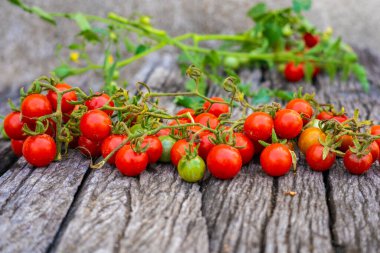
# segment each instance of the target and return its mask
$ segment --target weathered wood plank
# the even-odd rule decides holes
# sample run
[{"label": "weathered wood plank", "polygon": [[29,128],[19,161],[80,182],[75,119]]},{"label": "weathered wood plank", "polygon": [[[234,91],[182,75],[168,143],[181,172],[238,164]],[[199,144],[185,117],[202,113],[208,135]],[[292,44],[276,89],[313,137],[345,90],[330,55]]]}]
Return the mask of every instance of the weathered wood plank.
[{"label": "weathered wood plank", "polygon": [[59,163],[53,163],[46,168],[34,169],[27,165],[23,158],[0,178],[0,197],[2,205],[0,211],[0,251],[5,252],[41,252],[46,251],[68,210],[72,202],[89,164],[82,156],[77,153],[70,152],[68,158]]},{"label": "weathered wood plank", "polygon": [[9,167],[18,159],[16,155],[15,156],[11,148],[10,141],[2,140],[0,140],[0,160],[1,158],[0,167],[0,176],[4,174]]}]

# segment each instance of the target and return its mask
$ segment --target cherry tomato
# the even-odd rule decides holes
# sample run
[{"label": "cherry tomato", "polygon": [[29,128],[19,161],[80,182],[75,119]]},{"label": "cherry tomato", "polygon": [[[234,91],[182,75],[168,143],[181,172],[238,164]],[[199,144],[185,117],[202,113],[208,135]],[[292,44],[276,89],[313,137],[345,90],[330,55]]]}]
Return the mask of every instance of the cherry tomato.
[{"label": "cherry tomato", "polygon": [[[105,158],[114,150],[125,140],[127,139],[127,136],[125,135],[111,135],[104,139],[101,145],[101,151],[103,158]],[[115,164],[116,152],[107,162],[110,164]]]},{"label": "cherry tomato", "polygon": [[[254,155],[256,155],[261,154],[261,153],[264,149],[265,147],[262,145],[257,141],[252,141],[252,142],[254,146]],[[265,141],[268,143],[270,143],[270,141]]]},{"label": "cherry tomato", "polygon": [[306,156],[306,160],[308,164],[312,170],[322,172],[327,170],[331,168],[333,165],[336,159],[336,154],[332,152],[328,152],[327,158],[323,159],[323,152],[324,148],[323,145],[319,144],[313,144],[308,150],[307,148]]},{"label": "cherry tomato", "polygon": [[353,147],[354,145],[353,141],[353,137],[349,135],[344,135],[340,137],[339,140],[342,140],[341,146],[339,148],[340,151],[345,152],[350,148],[348,147]]},{"label": "cherry tomato", "polygon": [[237,147],[241,147],[243,148],[238,148],[238,150],[241,156],[243,165],[244,164],[248,164],[252,159],[255,151],[254,146],[254,145],[252,142],[247,136],[242,133],[234,133],[236,145],[235,143],[236,148]]},{"label": "cherry tomato", "polygon": [[219,179],[231,179],[237,175],[240,171],[242,166],[242,158],[238,150],[235,148],[225,144],[219,144],[212,148],[207,157],[207,166],[211,174],[215,177]]},{"label": "cherry tomato", "polygon": [[142,144],[142,148],[143,148],[148,145],[148,147],[146,151],[147,155],[148,155],[149,163],[155,163],[159,160],[162,155],[163,151],[163,146],[159,138],[155,136],[146,136]]},{"label": "cherry tomato", "polygon": [[373,163],[377,161],[379,157],[380,151],[380,149],[376,141],[372,142],[369,146],[369,149],[371,153],[373,159]]},{"label": "cherry tomato", "polygon": [[328,120],[333,118],[334,116],[332,112],[324,111],[323,111],[319,113],[316,118],[320,120]]},{"label": "cherry tomato", "polygon": [[319,42],[319,37],[318,35],[314,35],[310,33],[306,33],[303,35],[303,39],[305,44],[308,48],[312,48],[318,44]]},{"label": "cherry tomato", "polygon": [[300,135],[298,139],[298,146],[300,150],[303,154],[306,154],[307,150],[312,146],[315,144],[320,144],[320,141],[318,140],[323,140],[327,137],[326,136],[322,131],[322,130],[316,127],[310,127],[306,129],[300,134]]},{"label": "cherry tomato", "polygon": [[124,175],[129,176],[136,176],[142,173],[146,168],[148,164],[149,160],[147,153],[136,153],[129,144],[123,147],[117,152],[116,159],[116,166],[120,172]]},{"label": "cherry tomato", "polygon": [[83,136],[89,139],[96,141],[100,141],[104,139],[109,136],[111,132],[112,122],[109,116],[104,112],[100,110],[97,109],[86,112],[80,120],[80,130]]},{"label": "cherry tomato", "polygon": [[31,94],[26,97],[23,101],[21,105],[21,107],[22,121],[23,121],[29,125],[33,125],[38,117],[44,116],[52,113],[52,107],[47,97],[41,94]]},{"label": "cherry tomato", "polygon": [[158,137],[161,142],[163,149],[162,155],[161,156],[159,160],[159,161],[164,162],[170,162],[171,160],[170,154],[173,146],[176,142],[176,140],[169,136],[160,136]]},{"label": "cherry tomato", "polygon": [[195,122],[198,123],[199,123],[205,126],[210,125],[210,128],[215,129],[219,123],[219,122],[218,118],[214,115],[210,113],[202,113],[197,116],[196,115]]},{"label": "cherry tomato", "polygon": [[249,115],[245,121],[244,126],[244,132],[251,140],[255,141],[262,140],[264,141],[270,138],[272,134],[272,130],[274,126],[274,123],[272,117],[268,114],[264,112],[255,112],[250,115]]},{"label": "cherry tomato", "polygon": [[180,176],[184,181],[193,183],[194,182],[200,181],[203,177],[205,172],[205,168],[206,166],[204,160],[199,156],[189,159],[185,158],[187,157],[182,157],[179,162],[177,168],[178,172]]},{"label": "cherry tomato", "polygon": [[[75,105],[70,104],[69,102],[73,101],[77,101],[77,97],[75,92],[71,90],[71,92],[66,93],[62,96],[61,107],[61,111],[64,113],[68,113],[72,111],[74,109]],[[57,95],[53,90],[49,90],[47,97],[50,102],[52,106],[54,111],[57,109]],[[69,85],[64,83],[60,83],[55,86],[59,91],[63,91],[73,88]]]},{"label": "cherry tomato", "polygon": [[[195,117],[195,111],[193,109],[187,108],[185,108],[177,112],[176,116],[177,114],[177,116],[185,114],[189,112],[192,118],[194,119]],[[189,123],[192,121],[188,118],[182,118],[180,119],[186,122]]]},{"label": "cherry tomato", "polygon": [[155,134],[155,136],[159,137],[160,136],[165,136],[170,135],[171,131],[171,130],[167,128],[163,128],[165,129],[162,129]]},{"label": "cherry tomato", "polygon": [[27,161],[31,164],[36,167],[44,167],[50,164],[54,160],[56,153],[56,144],[51,136],[45,134],[41,134],[43,135],[30,136],[26,139],[23,145],[22,151],[23,155]]},{"label": "cherry tomato", "polygon": [[348,119],[349,118],[345,115],[337,115],[332,118],[341,123],[342,123]]},{"label": "cherry tomato", "polygon": [[12,139],[18,140],[22,140],[26,138],[27,137],[23,131],[22,130],[24,122],[22,122],[21,117],[21,113],[19,112],[12,112],[6,116],[4,120],[4,130],[8,137]]},{"label": "cherry tomato", "polygon": [[303,121],[303,125],[307,124],[313,114],[313,109],[309,102],[303,99],[297,99],[299,98],[291,100],[286,106],[286,109],[291,109],[297,112],[301,115]]},{"label": "cherry tomato", "polygon": [[78,139],[77,144],[78,148],[82,154],[88,157],[96,158],[97,157],[101,155],[101,144],[100,142],[91,140],[83,136],[80,136]]},{"label": "cherry tomato", "polygon": [[[103,94],[99,95],[100,93],[97,93],[95,94],[100,96],[96,96],[85,102],[85,106],[87,106],[89,110],[99,109],[100,108],[104,106],[110,99],[110,97],[106,94],[102,93]],[[113,114],[113,110],[102,110],[110,116]],[[114,106],[114,102],[112,101],[111,101],[107,104],[112,107]]]},{"label": "cherry tomato", "polygon": [[284,144],[276,143],[268,146],[263,150],[260,156],[260,163],[264,171],[267,175],[275,177],[278,176],[282,176],[288,173],[292,165],[292,157],[290,152],[288,148]]},{"label": "cherry tomato", "polygon": [[277,134],[280,138],[286,139],[290,139],[294,138],[299,135],[302,129],[303,125],[302,119],[298,113],[296,111],[288,109],[284,109],[277,111],[277,112],[274,119],[274,128]]},{"label": "cherry tomato", "polygon": [[11,147],[13,151],[16,156],[21,157],[23,155],[22,152],[22,151],[24,140],[17,140],[11,139]]},{"label": "cherry tomato", "polygon": [[[214,103],[211,105],[212,104],[208,101],[206,101],[203,105],[203,109],[208,112],[215,115],[217,117],[218,117],[222,114],[227,113],[229,112],[229,108],[228,104],[218,103]],[[222,98],[218,97],[211,97],[210,99],[214,100],[212,101],[224,102],[226,101]]]},{"label": "cherry tomato", "polygon": [[284,74],[285,78],[290,82],[297,82],[301,80],[304,76],[304,73],[303,64],[300,64],[296,65],[292,62],[288,63],[287,63],[285,67]]},{"label": "cherry tomato", "polygon": [[355,154],[350,151],[352,150],[347,150],[347,151],[344,156],[343,161],[346,169],[352,174],[359,175],[365,173],[371,166],[373,162],[372,154],[370,152],[367,154],[363,156],[359,157]]},{"label": "cherry tomato", "polygon": [[[380,135],[380,125],[375,125],[371,127],[371,135]],[[376,141],[380,148],[380,139],[377,139]]]},{"label": "cherry tomato", "polygon": [[[171,160],[173,165],[177,166],[179,161],[182,157],[186,155],[186,149],[189,149],[190,147],[190,143],[184,139],[180,140],[178,140],[172,147],[170,154]],[[196,145],[195,146],[194,142],[191,148],[192,152],[195,149]]]},{"label": "cherry tomato", "polygon": [[211,150],[215,145],[208,139],[211,138],[215,138],[215,135],[212,133],[208,133],[200,137],[200,141],[198,151],[199,156],[200,156],[205,160],[206,160],[208,155]]}]

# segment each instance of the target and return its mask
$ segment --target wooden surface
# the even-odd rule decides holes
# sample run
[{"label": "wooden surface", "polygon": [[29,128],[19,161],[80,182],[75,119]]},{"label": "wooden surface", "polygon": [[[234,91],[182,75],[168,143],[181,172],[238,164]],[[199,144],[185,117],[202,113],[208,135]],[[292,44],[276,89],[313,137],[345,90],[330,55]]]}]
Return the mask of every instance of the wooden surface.
[{"label": "wooden surface", "polygon": [[[310,170],[305,163],[304,158],[300,155],[297,174],[290,173],[280,178],[265,176],[256,160],[243,168],[240,174],[232,180],[223,181],[213,178],[208,174],[200,184],[189,184],[179,178],[174,167],[168,164],[152,165],[137,178],[124,177],[114,168],[108,165],[99,170],[90,170],[88,160],[72,150],[63,161],[41,169],[30,168],[23,158],[17,160],[11,155],[9,143],[2,141],[0,145],[0,252],[304,252],[377,252],[380,247],[380,172],[378,163],[364,176],[353,176],[344,171],[341,159],[328,173],[317,173]],[[361,51],[362,62],[368,67],[372,90],[369,94],[363,94],[356,82],[330,84],[326,77],[319,78],[314,86],[309,85],[304,88],[308,91],[315,91],[318,99],[344,106],[352,114],[354,106],[361,109],[363,118],[371,118],[379,122],[380,68],[380,59],[369,51]],[[136,80],[144,80],[155,90],[175,91],[182,89],[184,79],[169,56],[153,60],[135,76]],[[284,83],[275,72],[245,71],[241,73],[244,80],[254,82],[255,86],[262,85],[273,87]],[[163,99],[160,104],[171,112],[177,110],[170,99]],[[209,89],[209,95],[221,93],[212,85]],[[295,196],[286,195],[288,191],[297,192]],[[287,89],[297,89],[292,85],[287,85]],[[14,96],[7,92],[0,96]]]}]

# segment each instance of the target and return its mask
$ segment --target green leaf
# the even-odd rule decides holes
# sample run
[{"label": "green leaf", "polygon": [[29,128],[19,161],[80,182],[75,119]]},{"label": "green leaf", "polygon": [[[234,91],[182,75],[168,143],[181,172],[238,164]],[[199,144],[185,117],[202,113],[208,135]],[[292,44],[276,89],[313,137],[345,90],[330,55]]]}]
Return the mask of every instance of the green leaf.
[{"label": "green leaf", "polygon": [[136,51],[136,47],[135,46],[130,39],[126,36],[124,39],[124,45],[127,52],[134,52]]},{"label": "green leaf", "polygon": [[369,91],[369,83],[367,77],[365,68],[362,65],[358,64],[354,64],[352,70],[353,72],[360,83],[364,91],[367,92]]},{"label": "green leaf", "polygon": [[91,30],[91,26],[86,17],[81,13],[75,13],[77,14],[73,14],[72,17],[76,22],[81,31]]},{"label": "green leaf", "polygon": [[280,90],[276,90],[272,93],[274,93],[273,96],[282,99],[280,100],[288,101],[292,100],[294,98],[295,92]]},{"label": "green leaf", "polygon": [[181,96],[177,96],[174,100],[175,103],[182,106],[193,109],[197,109],[202,106],[202,105],[204,101],[199,97],[193,97]]},{"label": "green leaf", "polygon": [[263,104],[270,102],[271,98],[269,89],[265,88],[260,88],[256,94],[252,96],[252,102],[254,105]]},{"label": "green leaf", "polygon": [[80,31],[79,35],[82,36],[89,41],[94,42],[100,42],[100,38],[99,37],[94,31],[90,30],[85,30],[81,32]]},{"label": "green leaf", "polygon": [[62,80],[67,77],[71,75],[72,74],[72,70],[69,65],[64,64],[58,67],[53,70],[54,74],[60,79]]},{"label": "green leaf", "polygon": [[305,73],[305,77],[307,82],[311,82],[314,70],[314,65],[312,63],[308,62],[306,62],[304,66]]},{"label": "green leaf", "polygon": [[35,6],[30,9],[32,13],[36,14],[37,15],[42,19],[52,24],[56,25],[56,22],[53,16],[45,11],[38,7]]},{"label": "green leaf", "polygon": [[298,13],[299,13],[304,10],[306,11],[310,9],[312,4],[312,0],[292,0],[292,2],[293,6],[292,6],[294,11]]},{"label": "green leaf", "polygon": [[149,46],[142,44],[138,45],[138,46],[135,51],[135,55],[136,55],[140,54],[149,49]]},{"label": "green leaf", "polygon": [[267,9],[267,7],[265,3],[259,3],[254,6],[248,11],[247,16],[251,17],[254,21],[258,21],[259,18],[266,13]]}]

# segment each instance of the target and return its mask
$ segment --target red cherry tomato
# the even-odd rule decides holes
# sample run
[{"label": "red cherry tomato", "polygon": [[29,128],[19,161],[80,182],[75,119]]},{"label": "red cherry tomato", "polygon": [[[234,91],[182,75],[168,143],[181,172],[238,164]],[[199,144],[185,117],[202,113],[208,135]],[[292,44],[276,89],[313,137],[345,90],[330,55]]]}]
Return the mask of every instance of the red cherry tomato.
[{"label": "red cherry tomato", "polygon": [[292,139],[298,136],[302,130],[303,124],[302,118],[300,116],[296,111],[288,109],[284,109],[277,111],[277,112],[274,119],[274,128],[277,134],[280,138],[287,139]]},{"label": "red cherry tomato", "polygon": [[148,147],[146,151],[147,155],[148,155],[149,163],[156,163],[160,158],[163,152],[163,147],[161,142],[159,138],[155,136],[146,136],[142,144],[142,148],[143,148],[148,145]]},{"label": "red cherry tomato", "polygon": [[219,123],[219,122],[218,118],[214,115],[210,113],[202,113],[195,117],[195,122],[203,125],[206,126],[209,124],[210,126],[210,128],[215,129]]},{"label": "red cherry tomato", "polygon": [[[71,92],[66,93],[62,96],[61,107],[61,111],[64,113],[68,113],[72,111],[74,109],[75,105],[70,104],[69,102],[73,101],[77,101],[77,97],[75,92],[71,90]],[[54,111],[57,109],[57,95],[53,90],[49,90],[47,97],[50,102],[52,106]],[[60,83],[55,86],[59,91],[63,91],[73,88],[69,85],[64,83]]]},{"label": "red cherry tomato", "polygon": [[309,102],[305,101],[307,100],[297,98],[292,100],[286,105],[286,109],[290,109],[295,111],[299,113],[301,116],[303,121],[303,125],[307,124],[313,114],[313,109]]},{"label": "red cherry tomato", "polygon": [[349,118],[345,115],[337,115],[332,118],[341,123],[342,123],[348,119]]},{"label": "red cherry tomato", "polygon": [[308,149],[306,153],[306,160],[308,164],[312,170],[322,172],[327,170],[331,168],[333,165],[336,159],[336,154],[330,151],[325,159],[323,159],[323,151],[324,147],[320,144],[315,144],[308,148]]},{"label": "red cherry tomato", "polygon": [[31,164],[36,167],[44,167],[50,164],[54,160],[56,153],[56,145],[52,137],[46,134],[34,136],[29,136],[25,141],[23,145],[22,153],[26,160]]},{"label": "red cherry tomato", "polygon": [[377,161],[379,159],[380,149],[376,141],[375,141],[373,142],[369,145],[369,148],[372,155],[373,161],[373,163]]},{"label": "red cherry tomato", "polygon": [[170,135],[171,131],[170,129],[166,128],[164,129],[162,129],[154,135],[158,136],[157,137],[161,136],[165,136]]},{"label": "red cherry tomato", "polygon": [[[171,149],[170,154],[171,160],[173,165],[177,166],[180,159],[185,155],[186,155],[186,149],[189,149],[190,147],[190,143],[184,139],[180,140],[178,140],[173,146]],[[193,147],[192,145],[191,150],[194,150],[196,146],[193,142]]]},{"label": "red cherry tomato", "polygon": [[285,67],[284,74],[285,78],[290,82],[297,82],[301,80],[304,76],[304,73],[303,64],[300,64],[296,65],[292,62],[288,63],[287,63]]},{"label": "red cherry tomato", "polygon": [[334,116],[332,112],[324,111],[323,111],[319,113],[316,118],[320,120],[328,120],[333,118]]},{"label": "red cherry tomato", "polygon": [[6,116],[4,120],[4,130],[6,134],[7,134],[9,138],[17,140],[22,140],[26,138],[27,137],[22,130],[24,122],[21,121],[21,116],[20,112],[12,112]]},{"label": "red cherry tomato", "polygon": [[[100,93],[97,93],[95,94],[100,96],[96,96],[85,102],[85,106],[87,106],[89,110],[99,109],[100,108],[104,106],[110,99],[110,97],[106,94],[102,93],[103,94],[99,95]],[[113,110],[102,110],[110,116],[113,114]],[[114,102],[112,101],[111,101],[107,104],[112,107],[114,106]]]},{"label": "red cherry tomato", "polygon": [[316,144],[320,144],[320,140],[324,141],[326,137],[326,135],[320,128],[314,127],[310,127],[302,131],[302,132],[298,138],[298,146],[300,150],[305,155],[307,151],[312,145]]},{"label": "red cherry tomato", "polygon": [[16,156],[21,157],[23,155],[22,152],[22,151],[24,140],[17,140],[11,139],[11,147],[13,151]]},{"label": "red cherry tomato", "polygon": [[341,146],[339,148],[340,151],[345,152],[350,148],[348,147],[353,147],[354,145],[353,141],[353,137],[349,135],[343,135],[338,139],[342,141]]},{"label": "red cherry tomato", "polygon": [[[380,125],[375,125],[371,127],[371,135],[380,135]],[[380,148],[380,139],[377,139],[376,141]]]},{"label": "red cherry tomato", "polygon": [[318,35],[314,35],[310,33],[306,33],[303,35],[303,39],[305,44],[308,48],[312,48],[318,44],[319,42],[319,37]]},{"label": "red cherry tomato", "polygon": [[255,152],[254,145],[252,141],[245,135],[242,133],[234,133],[236,145],[235,143],[236,148],[237,147],[241,147],[243,148],[238,148],[238,150],[241,156],[243,165],[244,164],[248,164],[252,159]]},{"label": "red cherry tomato", "polygon": [[31,94],[26,97],[23,101],[21,105],[21,108],[22,120],[30,126],[32,126],[35,122],[35,120],[39,117],[50,114],[53,112],[52,107],[48,99],[44,95],[40,94]]},{"label": "red cherry tomato", "polygon": [[[103,158],[105,158],[114,150],[125,140],[127,139],[127,136],[125,135],[111,135],[104,139],[101,145],[101,151]],[[107,162],[110,164],[115,164],[116,152]]]},{"label": "red cherry tomato", "polygon": [[116,166],[120,172],[124,175],[129,176],[136,176],[142,173],[146,168],[148,164],[149,159],[147,153],[137,153],[132,149],[130,145],[126,145],[120,149],[117,153],[116,158]]},{"label": "red cherry tomato", "polygon": [[205,160],[206,160],[208,155],[211,150],[211,149],[216,145],[211,142],[210,142],[209,138],[215,138],[215,135],[212,133],[208,133],[200,137],[200,141],[198,151],[199,156],[200,156]]},{"label": "red cherry tomato", "polygon": [[[215,115],[217,117],[218,117],[222,114],[227,113],[229,112],[229,108],[228,104],[220,103],[214,103],[211,105],[212,104],[208,101],[206,101],[203,105],[203,109],[208,112]],[[211,97],[212,100],[218,102],[224,102],[226,101],[222,98],[218,97]]]},{"label": "red cherry tomato", "polygon": [[282,176],[288,173],[292,165],[292,157],[288,147],[283,144],[277,143],[268,146],[263,150],[260,156],[260,163],[264,171],[267,175],[275,177],[278,176]]},{"label": "red cherry tomato", "polygon": [[[252,141],[254,146],[254,155],[256,155],[261,154],[261,153],[264,149],[265,147],[262,145],[257,141]],[[270,143],[270,141],[265,141],[268,143]]]},{"label": "red cherry tomato", "polygon": [[272,134],[272,130],[274,126],[274,123],[272,117],[268,114],[264,112],[255,112],[250,115],[249,115],[245,121],[244,126],[244,132],[251,140],[255,141],[262,140],[264,141],[270,138]]},{"label": "red cherry tomato", "polygon": [[100,142],[91,140],[83,136],[80,136],[77,142],[78,148],[82,154],[88,157],[96,158],[96,157],[100,156],[101,152],[100,148],[101,144]]},{"label": "red cherry tomato", "polygon": [[96,141],[100,141],[104,139],[109,136],[111,132],[112,122],[109,116],[104,112],[100,110],[96,109],[95,110],[89,111],[84,114],[80,121],[80,130],[83,136],[89,139]]},{"label": "red cherry tomato", "polygon": [[359,157],[355,154],[350,151],[352,150],[347,150],[347,151],[344,156],[343,161],[346,169],[352,174],[359,175],[365,173],[371,166],[373,162],[372,154],[370,152],[367,154],[363,156]]},{"label": "red cherry tomato", "polygon": [[[195,117],[195,111],[193,109],[187,108],[185,108],[177,112],[176,116],[177,114],[177,116],[185,114],[189,112],[192,118],[194,119]],[[182,118],[180,119],[186,122],[189,123],[192,121],[188,118]]]},{"label": "red cherry tomato", "polygon": [[238,150],[235,148],[225,144],[219,144],[212,148],[207,157],[207,166],[211,174],[215,177],[219,179],[231,179],[237,175],[240,171],[242,166],[242,158]]}]

